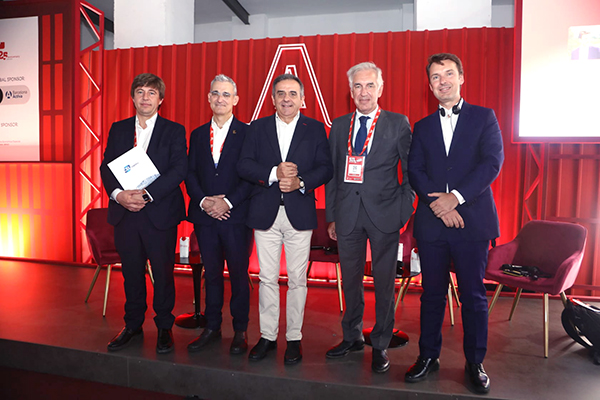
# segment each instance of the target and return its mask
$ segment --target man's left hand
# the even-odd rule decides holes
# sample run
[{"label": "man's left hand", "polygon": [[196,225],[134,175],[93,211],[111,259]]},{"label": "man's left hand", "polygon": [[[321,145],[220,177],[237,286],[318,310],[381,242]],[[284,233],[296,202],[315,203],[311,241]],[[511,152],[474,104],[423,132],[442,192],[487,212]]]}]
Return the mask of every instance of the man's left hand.
[{"label": "man's left hand", "polygon": [[213,218],[220,220],[225,220],[229,218],[230,214],[229,212],[230,208],[228,204],[223,199],[226,195],[219,195],[215,196],[208,196],[207,201],[209,198],[212,202],[209,207],[205,208],[205,211]]},{"label": "man's left hand", "polygon": [[289,178],[284,178],[279,181],[279,185],[281,192],[285,193],[289,193],[299,189],[300,187],[300,179],[296,176]]},{"label": "man's left hand", "polygon": [[455,209],[459,204],[459,202],[455,195],[451,193],[436,192],[427,194],[430,197],[437,197],[437,199],[430,203],[430,207],[436,217],[440,218],[449,212]]}]

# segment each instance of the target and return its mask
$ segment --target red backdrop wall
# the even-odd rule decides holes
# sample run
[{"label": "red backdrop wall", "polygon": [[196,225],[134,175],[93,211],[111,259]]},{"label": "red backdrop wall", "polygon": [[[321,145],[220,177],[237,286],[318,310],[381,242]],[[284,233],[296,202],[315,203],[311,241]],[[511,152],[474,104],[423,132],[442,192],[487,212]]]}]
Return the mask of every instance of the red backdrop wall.
[{"label": "red backdrop wall", "polygon": [[[104,126],[108,128],[112,122],[131,116],[135,112],[128,92],[134,75],[144,72],[152,72],[162,77],[168,87],[160,115],[184,124],[188,133],[211,118],[211,112],[207,99],[210,81],[218,73],[228,74],[236,81],[241,100],[234,111],[239,120],[250,122],[266,85],[270,94],[270,79],[293,67],[306,86],[306,108],[301,111],[311,117],[327,122],[317,97],[320,93],[330,119],[351,112],[353,108],[346,72],[352,65],[364,61],[373,61],[383,69],[384,91],[379,103],[384,109],[406,114],[413,123],[437,109],[437,102],[429,90],[425,70],[427,55],[438,52],[453,52],[463,59],[465,71],[465,82],[462,93],[466,101],[493,108],[496,112],[505,140],[506,162],[501,174],[493,186],[501,219],[502,242],[512,239],[520,227],[520,211],[522,184],[519,168],[525,147],[510,143],[513,117],[512,91],[513,83],[513,55],[514,29],[472,29],[414,32],[399,32],[318,36],[207,43],[107,51],[105,57]],[[334,278],[334,270],[325,265],[313,267],[312,275]],[[269,93],[257,114],[262,117],[274,113]],[[303,44],[306,51],[296,50],[278,51],[279,45]],[[180,235],[188,235],[193,227],[185,222],[180,228]],[[318,190],[318,207],[324,207],[324,190]],[[311,66],[318,86],[313,84]],[[276,56],[280,56],[277,63],[272,65]]]}]

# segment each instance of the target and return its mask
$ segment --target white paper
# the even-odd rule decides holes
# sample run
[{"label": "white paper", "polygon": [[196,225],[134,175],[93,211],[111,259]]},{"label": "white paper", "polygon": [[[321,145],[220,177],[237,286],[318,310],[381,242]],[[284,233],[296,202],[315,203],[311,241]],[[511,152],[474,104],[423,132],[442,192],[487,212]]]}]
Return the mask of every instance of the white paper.
[{"label": "white paper", "polygon": [[161,175],[151,160],[141,146],[136,146],[109,163],[108,166],[123,188],[125,190],[144,189]]}]

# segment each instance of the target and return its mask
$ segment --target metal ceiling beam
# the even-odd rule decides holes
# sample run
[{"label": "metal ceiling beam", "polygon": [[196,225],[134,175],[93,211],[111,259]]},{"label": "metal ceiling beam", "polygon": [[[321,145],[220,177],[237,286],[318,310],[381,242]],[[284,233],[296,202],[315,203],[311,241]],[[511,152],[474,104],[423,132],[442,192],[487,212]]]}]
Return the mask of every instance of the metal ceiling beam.
[{"label": "metal ceiling beam", "polygon": [[240,4],[238,0],[223,0],[223,1],[235,14],[244,24],[249,25],[249,17],[250,15],[244,7]]},{"label": "metal ceiling beam", "polygon": [[[104,20],[104,26],[105,30],[114,33],[114,22],[111,20],[105,17]],[[84,9],[91,20],[95,25],[99,25],[99,16],[95,13],[94,13],[87,9]]]}]

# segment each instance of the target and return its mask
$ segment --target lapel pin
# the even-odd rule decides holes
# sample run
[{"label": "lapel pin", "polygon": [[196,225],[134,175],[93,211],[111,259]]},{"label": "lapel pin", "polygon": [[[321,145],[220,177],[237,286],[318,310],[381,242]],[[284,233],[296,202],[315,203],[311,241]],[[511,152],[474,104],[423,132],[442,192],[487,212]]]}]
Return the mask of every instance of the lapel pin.
[{"label": "lapel pin", "polygon": [[233,130],[232,133],[235,134],[237,133],[236,130]]}]

